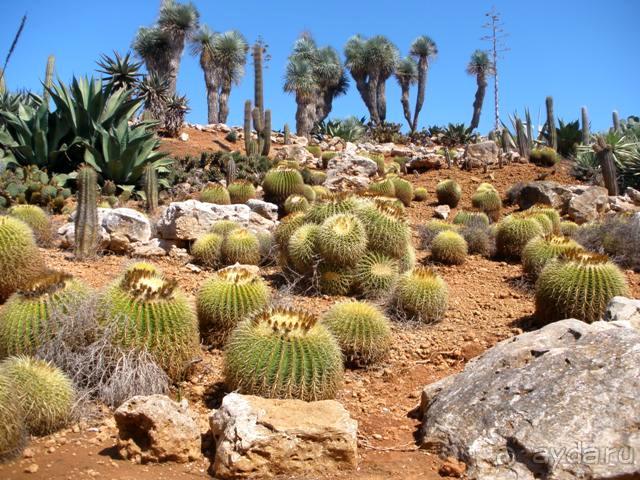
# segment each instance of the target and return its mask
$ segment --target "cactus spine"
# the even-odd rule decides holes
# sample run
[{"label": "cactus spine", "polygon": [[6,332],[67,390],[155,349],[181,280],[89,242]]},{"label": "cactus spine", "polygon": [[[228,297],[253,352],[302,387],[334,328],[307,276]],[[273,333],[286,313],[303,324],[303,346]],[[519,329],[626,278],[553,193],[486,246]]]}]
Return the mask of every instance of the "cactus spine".
[{"label": "cactus spine", "polygon": [[557,150],[557,135],[555,121],[553,105],[553,99],[550,95],[546,99],[547,123],[548,132],[549,136],[548,141],[549,146],[555,150]]},{"label": "cactus spine", "polygon": [[614,132],[619,132],[621,129],[619,115],[618,111],[614,110],[612,113],[613,127]]},{"label": "cactus spine", "polygon": [[285,145],[289,145],[290,143],[290,128],[288,124],[285,124],[284,127],[284,143]]},{"label": "cactus spine", "polygon": [[77,206],[75,218],[75,255],[80,259],[86,258],[95,254],[98,246],[98,219],[97,202],[96,198],[97,194],[97,175],[94,169],[88,166],[84,166],[79,169],[77,180],[78,185],[77,200]]},{"label": "cactus spine", "polygon": [[581,111],[582,133],[582,143],[586,145],[590,143],[590,128],[589,121],[588,112],[586,107],[582,107]]},{"label": "cactus spine", "polygon": [[143,176],[144,186],[144,190],[146,198],[147,211],[152,214],[158,207],[158,181],[156,169],[150,164],[145,167]]},{"label": "cactus spine", "polygon": [[52,86],[54,70],[55,62],[55,56],[51,55],[48,58],[45,73],[44,85],[43,96],[43,103],[47,106],[50,98],[49,90]]}]

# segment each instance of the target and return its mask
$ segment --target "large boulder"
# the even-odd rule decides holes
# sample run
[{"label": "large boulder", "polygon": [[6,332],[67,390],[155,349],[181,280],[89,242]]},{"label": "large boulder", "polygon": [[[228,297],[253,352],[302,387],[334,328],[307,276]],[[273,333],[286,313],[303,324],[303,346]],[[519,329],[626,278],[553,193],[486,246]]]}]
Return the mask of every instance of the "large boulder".
[{"label": "large boulder", "polygon": [[274,222],[278,220],[278,205],[259,199],[250,199],[245,203],[252,211]]},{"label": "large boulder", "polygon": [[301,166],[317,166],[318,160],[307,150],[305,146],[296,144],[291,144],[289,145],[285,145],[276,152],[275,159],[278,160],[294,160],[300,163]]},{"label": "large boulder", "polygon": [[201,455],[201,440],[200,431],[195,417],[188,409],[186,400],[180,403],[175,402],[163,394],[149,396],[135,396],[123,404],[115,411],[114,416],[118,432],[117,448],[122,458],[133,459],[139,463],[172,461],[182,463],[198,459]]},{"label": "large boulder", "polygon": [[181,202],[173,202],[164,211],[158,222],[157,227],[159,237],[170,240],[189,241],[194,240],[203,234],[209,231],[214,222],[221,220],[233,220],[253,231],[271,231],[277,223],[252,210],[249,206],[243,204],[223,205],[201,202],[194,199]]},{"label": "large boulder", "polygon": [[586,188],[577,188],[573,189],[573,194],[568,203],[567,208],[567,212],[570,218],[577,223],[584,223],[598,219],[600,215],[607,210],[609,203],[609,198],[607,188],[596,186],[591,186]]},{"label": "large boulder", "polygon": [[515,184],[507,194],[507,198],[513,203],[518,204],[521,209],[527,209],[537,204],[542,204],[551,206],[556,209],[563,211],[572,195],[571,191],[568,187],[553,181],[534,181],[523,184],[519,183]]},{"label": "large boulder", "polygon": [[354,144],[347,143],[347,150],[337,155],[328,162],[327,171],[327,177],[325,181],[324,186],[333,191],[358,190],[363,190],[367,188],[373,176],[377,174],[377,164],[369,158],[353,153],[349,150],[349,146]]},{"label": "large boulder", "polygon": [[634,328],[640,331],[640,300],[620,296],[616,296],[611,299],[608,305],[603,318],[604,321],[613,322],[628,322],[632,328]]},{"label": "large boulder", "polygon": [[406,164],[407,171],[423,171],[443,168],[442,167],[447,163],[445,157],[434,152],[415,152],[411,157]]},{"label": "large boulder", "polygon": [[424,389],[419,410],[422,420],[419,441],[421,446],[444,455],[455,456],[469,465],[469,478],[482,480],[589,479],[640,478],[640,411],[637,404],[640,397],[640,332],[616,322],[597,322],[590,325],[573,319],[552,323],[539,330],[505,340],[468,363],[462,372],[429,385]]},{"label": "large boulder", "polygon": [[221,407],[210,415],[210,427],[216,443],[215,458],[213,462],[213,473],[218,478],[267,478],[281,475],[293,478],[314,478],[318,476],[328,476],[357,467],[357,424],[342,405],[332,400],[309,402],[297,400],[277,400],[232,393],[224,397]]},{"label": "large boulder", "polygon": [[494,165],[498,163],[500,149],[493,140],[486,141],[468,145],[466,152],[466,163],[469,168],[479,168],[488,165]]}]

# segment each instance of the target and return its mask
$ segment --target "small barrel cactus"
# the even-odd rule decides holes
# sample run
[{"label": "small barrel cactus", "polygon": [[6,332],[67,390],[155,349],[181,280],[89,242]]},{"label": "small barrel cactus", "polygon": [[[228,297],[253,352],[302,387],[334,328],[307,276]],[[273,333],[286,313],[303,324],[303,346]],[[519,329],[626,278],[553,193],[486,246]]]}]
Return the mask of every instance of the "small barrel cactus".
[{"label": "small barrel cactus", "polygon": [[399,261],[381,253],[375,252],[368,252],[357,263],[355,269],[355,283],[364,296],[370,298],[379,298],[390,294],[398,280],[400,271]]},{"label": "small barrel cactus", "polygon": [[453,220],[453,224],[460,225],[479,227],[488,227],[490,223],[488,216],[483,212],[478,212],[466,211],[462,210],[457,213]]},{"label": "small barrel cactus", "polygon": [[22,452],[27,440],[27,431],[20,402],[16,401],[16,388],[11,379],[4,375],[0,375],[0,462],[17,457]]},{"label": "small barrel cactus", "polygon": [[337,214],[324,221],[321,226],[318,237],[318,248],[323,258],[330,263],[341,266],[353,266],[366,250],[367,246],[367,236],[362,222],[354,214]]},{"label": "small barrel cactus", "polygon": [[413,190],[412,184],[408,181],[396,176],[392,176],[394,177],[390,177],[394,185],[395,191],[395,196],[406,206],[410,205],[414,195]]},{"label": "small barrel cactus", "polygon": [[54,322],[56,313],[64,314],[81,307],[83,303],[92,292],[81,283],[74,280],[70,275],[59,272],[52,271],[41,274],[11,296],[8,300],[0,309],[0,358],[18,354],[32,355],[50,335],[55,334],[57,326]]},{"label": "small barrel cactus", "polygon": [[447,205],[453,208],[457,207],[462,195],[462,189],[458,183],[451,179],[447,179],[438,183],[436,187],[436,193],[439,204]]},{"label": "small barrel cactus", "polygon": [[406,253],[407,247],[410,241],[410,229],[400,210],[392,206],[388,205],[377,204],[361,208],[357,214],[362,221],[365,227],[368,239],[368,246],[369,250],[383,253],[394,258],[400,258]]},{"label": "small barrel cactus", "polygon": [[320,224],[330,217],[337,214],[353,213],[358,210],[358,202],[352,195],[344,194],[332,194],[320,203],[315,203],[306,213],[305,218],[306,222]]},{"label": "small barrel cactus", "polygon": [[428,192],[426,188],[424,187],[418,187],[414,189],[414,196],[413,200],[419,202],[425,201],[428,197]]},{"label": "small barrel cactus", "polygon": [[298,194],[292,194],[285,200],[284,205],[284,211],[288,214],[295,212],[303,212],[307,211],[310,207],[309,202],[305,196]]},{"label": "small barrel cactus", "polygon": [[498,224],[496,234],[496,247],[498,255],[503,257],[519,259],[523,249],[530,240],[537,236],[543,235],[543,230],[539,223],[535,218],[514,214],[505,218]]},{"label": "small barrel cactus", "polygon": [[440,233],[444,231],[455,231],[459,230],[459,225],[446,222],[446,221],[434,219],[435,220],[430,220],[424,225],[420,227],[420,233],[422,240],[422,248],[430,248],[432,242],[435,237]]},{"label": "small barrel cactus", "polygon": [[211,225],[210,232],[215,233],[224,237],[225,237],[232,231],[241,228],[240,224],[232,220],[218,220]]},{"label": "small barrel cactus", "polygon": [[554,227],[552,221],[545,213],[533,211],[527,211],[522,213],[522,217],[526,217],[531,218],[537,221],[541,228],[544,235],[552,235],[554,232]]},{"label": "small barrel cactus", "polygon": [[369,187],[369,191],[375,194],[390,197],[395,197],[396,193],[394,184],[391,179],[384,179],[377,182],[372,183]]},{"label": "small barrel cactus", "polygon": [[265,199],[270,202],[280,204],[286,200],[289,195],[297,193],[301,193],[304,182],[301,174],[297,169],[283,166],[268,170],[265,176],[262,184],[265,194]]},{"label": "small barrel cactus", "polygon": [[323,317],[322,321],[334,335],[347,361],[357,365],[367,365],[377,363],[384,359],[387,355],[392,341],[390,323],[379,308],[369,303],[357,301],[347,301],[335,304]]},{"label": "small barrel cactus", "polygon": [[12,293],[25,285],[45,269],[44,262],[38,249],[31,229],[23,222],[10,216],[0,216],[0,273],[0,302],[4,301]]},{"label": "small barrel cactus", "polygon": [[330,197],[331,193],[327,188],[321,185],[313,185],[312,188],[316,195],[316,200],[324,200]]},{"label": "small barrel cactus", "polygon": [[231,204],[231,200],[230,195],[226,188],[222,185],[218,184],[207,185],[200,194],[200,200],[203,202],[216,204],[223,205],[227,205]]},{"label": "small barrel cactus", "polygon": [[355,277],[353,269],[344,267],[338,267],[325,263],[320,263],[317,273],[317,284],[319,291],[323,294],[327,295],[344,296],[349,294],[355,282]]},{"label": "small barrel cactus", "polygon": [[456,231],[446,230],[439,233],[434,239],[431,244],[431,256],[434,261],[451,265],[460,265],[464,262],[468,253],[468,245],[464,238]]},{"label": "small barrel cactus", "polygon": [[294,270],[300,273],[306,273],[312,271],[318,255],[318,240],[321,227],[315,224],[305,224],[296,230],[290,238],[287,251],[287,256]]},{"label": "small barrel cactus", "polygon": [[258,265],[260,262],[260,245],[257,236],[252,232],[244,228],[239,228],[231,231],[225,238],[222,245],[222,257],[225,264],[230,265],[237,263],[249,265]]},{"label": "small barrel cactus", "polygon": [[343,364],[341,352],[336,340],[326,327],[314,317],[301,311],[278,308],[261,312],[250,319],[241,322],[231,335],[225,348],[225,379],[229,388],[247,394],[252,394],[270,398],[291,398],[312,401],[335,398],[343,379]]},{"label": "small barrel cactus", "polygon": [[296,212],[283,217],[274,232],[275,240],[281,250],[286,250],[288,247],[289,239],[297,229],[306,223],[305,214],[301,212]]},{"label": "small barrel cactus", "polygon": [[222,344],[229,334],[241,321],[266,308],[270,296],[269,289],[266,283],[259,275],[244,267],[238,266],[233,266],[218,271],[202,285],[198,292],[196,302],[201,334],[216,344]]},{"label": "small barrel cactus", "polygon": [[425,323],[436,321],[440,320],[446,311],[448,300],[448,288],[444,281],[436,272],[431,269],[423,267],[417,267],[413,270],[401,275],[395,294],[396,300],[399,309],[411,319],[415,319]]},{"label": "small barrel cactus", "polygon": [[256,190],[253,184],[246,180],[236,180],[228,185],[227,189],[230,197],[231,203],[236,204],[245,204],[248,200],[256,198]]},{"label": "small barrel cactus", "polygon": [[54,366],[44,361],[25,356],[15,356],[7,359],[0,363],[0,376],[8,378],[13,387],[15,399],[20,405],[27,429],[32,435],[45,435],[53,432],[63,427],[69,420],[75,398],[75,391],[71,380],[60,370]]},{"label": "small barrel cactus", "polygon": [[222,261],[222,246],[225,238],[221,235],[216,233],[208,233],[199,237],[193,244],[191,248],[191,253],[196,261],[201,264],[208,267],[214,268],[220,265]]},{"label": "small barrel cactus", "polygon": [[560,226],[560,233],[565,236],[572,237],[576,234],[580,226],[576,223],[571,221],[561,221]]},{"label": "small barrel cactus", "polygon": [[580,250],[583,248],[574,241],[566,237],[549,235],[550,236],[536,237],[529,241],[523,249],[521,258],[524,272],[535,280],[548,262],[556,258],[563,253],[572,250]]},{"label": "small barrel cactus", "polygon": [[473,207],[482,211],[488,215],[493,221],[498,221],[502,207],[502,201],[498,192],[493,186],[487,183],[482,183],[471,198]]},{"label": "small barrel cactus", "polygon": [[313,188],[312,186],[304,184],[301,191],[302,192],[302,196],[307,200],[307,202],[311,203],[315,201],[317,196],[316,192]]},{"label": "small barrel cactus", "polygon": [[526,211],[527,213],[536,215],[543,214],[550,220],[552,226],[552,230],[553,231],[549,232],[557,235],[561,233],[560,229],[561,227],[561,218],[559,212],[553,208],[544,206],[535,206]]},{"label": "small barrel cactus", "polygon": [[9,215],[22,221],[28,225],[33,231],[35,236],[38,241],[45,241],[49,239],[51,235],[51,224],[49,218],[43,209],[35,205],[29,205],[25,204],[12,206],[8,211]]},{"label": "small barrel cactus", "polygon": [[159,272],[134,265],[127,270],[122,277],[109,288],[101,299],[100,320],[107,328],[113,329],[113,342],[123,348],[143,350],[147,350],[159,366],[165,370],[171,379],[176,380],[183,378],[193,361],[199,354],[199,336],[197,318],[184,295],[177,287],[177,282],[163,277]]},{"label": "small barrel cactus", "polygon": [[547,324],[551,322],[567,318],[575,318],[589,323],[599,320],[603,315],[610,300],[615,296],[628,296],[629,291],[625,275],[616,265],[609,261],[608,257],[575,249],[563,253],[555,260],[550,261],[542,271],[536,283],[535,301],[536,305],[535,317],[542,324]]},{"label": "small barrel cactus", "polygon": [[460,233],[467,243],[468,247],[468,252],[471,254],[479,254],[484,256],[488,256],[491,254],[492,246],[491,237],[488,228],[484,227],[466,226],[460,230]]}]

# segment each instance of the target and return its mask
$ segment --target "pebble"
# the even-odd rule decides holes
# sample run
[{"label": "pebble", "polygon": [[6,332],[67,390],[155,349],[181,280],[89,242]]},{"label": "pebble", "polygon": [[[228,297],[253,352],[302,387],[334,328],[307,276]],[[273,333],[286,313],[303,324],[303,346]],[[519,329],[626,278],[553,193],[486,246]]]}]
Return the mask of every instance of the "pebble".
[{"label": "pebble", "polygon": [[32,458],[35,456],[35,452],[30,448],[26,448],[23,452],[23,458]]},{"label": "pebble", "polygon": [[39,467],[38,465],[34,463],[25,468],[24,471],[26,473],[37,473],[39,469]]}]

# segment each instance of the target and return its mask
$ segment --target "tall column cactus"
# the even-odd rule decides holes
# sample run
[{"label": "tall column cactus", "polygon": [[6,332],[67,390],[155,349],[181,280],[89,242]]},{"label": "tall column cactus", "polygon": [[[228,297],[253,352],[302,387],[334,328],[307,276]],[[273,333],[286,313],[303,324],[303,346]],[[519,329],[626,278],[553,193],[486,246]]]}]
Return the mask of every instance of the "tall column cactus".
[{"label": "tall column cactus", "polygon": [[618,111],[614,110],[612,113],[613,127],[614,132],[620,132],[621,130],[620,120]]},{"label": "tall column cactus", "polygon": [[548,141],[549,146],[555,150],[557,150],[557,134],[556,129],[554,112],[553,105],[553,98],[549,95],[546,99],[547,123],[547,127],[549,136]]},{"label": "tall column cactus", "polygon": [[601,167],[604,183],[610,196],[616,196],[619,194],[619,190],[617,182],[617,175],[616,171],[615,158],[612,147],[605,140],[602,136],[598,136],[596,141],[593,146],[598,161]]},{"label": "tall column cactus", "polygon": [[253,49],[254,71],[254,100],[255,106],[259,111],[262,118],[264,114],[263,76],[263,72],[262,68],[264,47],[262,43],[258,41],[254,44]]},{"label": "tall column cactus", "polygon": [[51,55],[48,58],[45,73],[44,85],[43,94],[43,103],[48,104],[50,97],[49,90],[52,85],[54,72],[55,62],[55,56]]},{"label": "tall column cactus", "polygon": [[[254,99],[255,105],[253,109],[249,100],[245,101],[244,122],[245,150],[249,156],[254,154],[258,155],[268,156],[271,145],[271,110],[264,110],[263,77],[262,67],[264,48],[262,42],[256,42],[253,47],[254,69]],[[252,145],[251,132],[251,123],[253,119],[253,126],[256,131],[258,139],[256,148]]]},{"label": "tall column cactus", "polygon": [[152,165],[149,164],[145,167],[143,175],[144,189],[146,199],[147,212],[152,213],[158,208],[158,182],[157,171]]},{"label": "tall column cactus", "polygon": [[77,205],[75,217],[75,254],[77,258],[82,259],[95,255],[98,245],[98,228],[99,230],[97,203],[97,175],[95,170],[88,166],[83,166],[78,170],[77,181],[78,188],[77,195]]},{"label": "tall column cactus", "polygon": [[586,107],[582,107],[581,110],[582,144],[587,145],[590,143],[590,126],[589,121],[588,112]]},{"label": "tall column cactus", "polygon": [[263,127],[261,132],[262,140],[262,156],[268,156],[270,151],[271,143],[272,124],[271,123],[271,109],[264,111],[264,118]]},{"label": "tall column cactus", "polygon": [[289,145],[290,143],[290,129],[288,124],[285,124],[284,127],[284,143],[285,145]]}]

